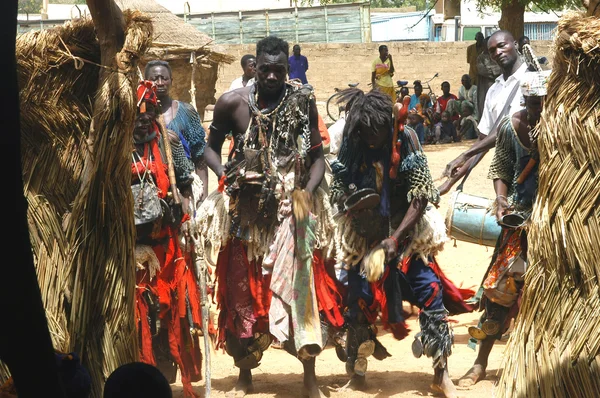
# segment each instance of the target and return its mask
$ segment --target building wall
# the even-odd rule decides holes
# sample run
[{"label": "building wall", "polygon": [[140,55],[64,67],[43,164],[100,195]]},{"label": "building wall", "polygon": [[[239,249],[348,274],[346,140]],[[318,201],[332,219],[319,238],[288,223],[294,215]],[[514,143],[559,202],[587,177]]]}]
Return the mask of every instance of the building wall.
[{"label": "building wall", "polygon": [[[378,55],[378,43],[330,44],[302,44],[302,54],[307,56],[309,62],[308,81],[314,88],[320,112],[325,117],[325,103],[336,87],[345,89],[347,83],[360,82],[359,88],[368,90],[371,76],[370,68],[372,62]],[[440,76],[431,83],[435,94],[441,95],[440,85],[444,81],[449,81],[451,85],[451,92],[457,94],[462,74],[468,73],[469,66],[466,61],[466,49],[470,42],[439,43],[435,42],[389,42],[388,47],[396,69],[394,80],[408,80],[411,86],[415,79],[426,80],[438,72]],[[236,57],[236,61],[220,69],[216,87],[216,99],[229,88],[230,82],[242,74],[239,59],[246,53],[255,53],[255,45],[229,45],[225,47],[227,52]],[[551,60],[551,41],[533,42],[533,46],[538,56],[546,56]]]}]

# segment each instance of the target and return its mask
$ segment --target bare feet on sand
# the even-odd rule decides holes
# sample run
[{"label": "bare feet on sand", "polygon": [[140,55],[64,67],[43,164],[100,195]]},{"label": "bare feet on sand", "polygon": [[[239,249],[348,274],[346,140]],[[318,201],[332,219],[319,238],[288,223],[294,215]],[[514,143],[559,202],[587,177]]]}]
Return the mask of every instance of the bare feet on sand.
[{"label": "bare feet on sand", "polygon": [[475,364],[458,382],[459,387],[470,387],[482,380],[486,378],[486,372],[485,367],[479,364]]},{"label": "bare feet on sand", "polygon": [[326,397],[320,390],[317,384],[316,378],[307,377],[305,376],[304,380],[304,384],[302,394],[304,397],[315,398],[324,398]]},{"label": "bare feet on sand", "polygon": [[339,392],[350,391],[363,391],[365,388],[366,384],[366,380],[365,376],[360,376],[355,374],[351,378],[345,385],[335,390]]},{"label": "bare feet on sand", "polygon": [[459,396],[453,383],[448,374],[447,368],[442,369],[438,368],[435,371],[433,382],[430,387],[434,392],[442,394],[447,398],[456,398]]},{"label": "bare feet on sand", "polygon": [[236,398],[243,397],[249,393],[251,393],[253,389],[252,376],[251,371],[249,370],[240,369],[239,377],[237,382],[234,388],[227,393],[227,398]]}]

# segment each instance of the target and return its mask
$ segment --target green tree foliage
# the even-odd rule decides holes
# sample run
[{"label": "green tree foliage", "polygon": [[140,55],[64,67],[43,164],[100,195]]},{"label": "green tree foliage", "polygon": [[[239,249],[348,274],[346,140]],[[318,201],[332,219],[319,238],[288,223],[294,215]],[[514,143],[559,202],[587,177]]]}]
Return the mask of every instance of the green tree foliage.
[{"label": "green tree foliage", "polygon": [[42,4],[42,0],[18,0],[18,12],[21,13],[39,14],[41,12]]},{"label": "green tree foliage", "polygon": [[[426,10],[427,5],[431,6],[435,0],[431,0],[428,4],[425,0],[371,0],[370,4],[372,8],[401,8],[415,6],[417,10]],[[325,1],[321,0],[321,4],[336,4],[347,3],[351,0],[335,0]]]}]

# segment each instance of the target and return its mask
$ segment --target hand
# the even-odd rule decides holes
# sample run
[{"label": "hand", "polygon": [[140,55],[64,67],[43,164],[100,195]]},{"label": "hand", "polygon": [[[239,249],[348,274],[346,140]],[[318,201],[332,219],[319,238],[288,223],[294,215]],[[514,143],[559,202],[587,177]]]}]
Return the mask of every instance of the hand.
[{"label": "hand", "polygon": [[447,165],[444,171],[443,176],[446,177],[454,177],[460,168],[465,164],[468,159],[462,154],[461,155],[449,163]]},{"label": "hand", "polygon": [[506,197],[499,194],[496,200],[497,206],[496,217],[498,222],[500,221],[503,216],[510,213],[510,205],[509,205]]},{"label": "hand", "polygon": [[384,249],[386,253],[386,261],[390,261],[396,257],[397,257],[398,253],[397,254],[398,248],[396,242],[396,241],[390,238],[385,238],[381,243],[381,245]]}]

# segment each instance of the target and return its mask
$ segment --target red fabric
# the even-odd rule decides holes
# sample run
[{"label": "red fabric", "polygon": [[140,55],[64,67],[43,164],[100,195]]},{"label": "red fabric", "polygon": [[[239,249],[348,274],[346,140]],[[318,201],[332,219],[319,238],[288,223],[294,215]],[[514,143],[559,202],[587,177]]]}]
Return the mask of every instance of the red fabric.
[{"label": "red fabric", "polygon": [[399,133],[404,132],[404,126],[406,122],[408,114],[408,109],[410,102],[410,96],[405,96],[402,102],[402,106],[398,112],[397,119],[395,122],[395,125],[392,143],[392,152],[390,170],[390,179],[396,179],[399,165],[400,161],[400,154],[401,142],[399,142],[398,137]]},{"label": "red fabric", "polygon": [[467,303],[464,301],[475,295],[474,289],[466,289],[457,287],[453,282],[448,279],[440,268],[435,258],[428,264],[434,271],[442,283],[444,305],[451,315],[456,315],[464,313],[469,313],[475,311],[475,306]]},{"label": "red fabric", "polygon": [[[159,197],[164,199],[167,195],[170,185],[167,170],[167,165],[163,161],[158,142],[160,138],[160,133],[158,127],[154,121],[153,123],[154,129],[156,133],[156,137],[149,142],[144,147],[144,154],[142,158],[142,162],[138,162],[132,163],[131,172],[132,170],[132,181],[138,180],[138,176],[143,176],[147,166],[149,167],[149,171],[154,178],[159,192]],[[149,152],[152,153],[153,160],[149,162]]]},{"label": "red fabric", "polygon": [[226,176],[224,175],[220,177],[218,183],[218,192],[222,193],[223,192],[224,192],[226,184]]},{"label": "red fabric", "polygon": [[149,322],[147,321],[148,317],[148,305],[142,294],[144,290],[141,286],[136,289],[136,318],[139,329],[140,349],[140,361],[146,363],[153,365],[156,365],[152,347],[152,336]]},{"label": "red fabric", "polygon": [[157,97],[155,83],[151,81],[145,80],[139,83],[137,90],[137,95],[138,107],[142,101],[148,102],[156,106],[157,104]]},{"label": "red fabric", "polygon": [[[342,327],[344,322],[341,310],[342,297],[334,280],[327,271],[321,251],[315,250],[313,260],[313,267],[316,293],[319,307],[333,327]],[[262,268],[259,262],[248,262],[247,257],[243,256],[248,268],[248,282],[251,292],[254,315],[256,322],[253,327],[253,332],[268,332],[269,328],[268,316],[272,294],[270,287],[271,275],[262,275]],[[218,282],[217,300],[219,312],[218,347],[224,347],[225,337],[225,330],[235,327],[229,311],[232,304],[228,302],[227,286],[228,268],[231,264],[231,256],[230,249],[231,245],[244,245],[238,240],[230,241],[218,256],[216,273]]]},{"label": "red fabric", "polygon": [[[436,104],[436,112],[440,113],[440,114],[444,112],[446,110],[448,101],[453,100],[457,100],[458,98],[453,94],[449,94],[448,98],[444,98],[443,96],[438,97]],[[454,118],[458,118],[460,116],[454,116],[453,114],[452,118],[453,120],[457,120]]]},{"label": "red fabric", "polygon": [[[391,331],[393,335],[397,340],[401,340],[408,336],[410,331],[405,322],[391,323],[389,321],[389,315],[387,305],[387,299],[384,287],[384,282],[389,274],[389,268],[386,267],[383,277],[378,281],[371,284],[371,288],[374,294],[374,298],[373,303],[369,309],[371,313],[376,315],[378,308],[381,312],[381,320],[383,324],[384,330]],[[371,321],[369,314],[365,312],[370,323],[375,323],[376,317]],[[408,318],[408,314],[405,314],[404,318]]]},{"label": "red fabric", "polygon": [[340,294],[333,279],[326,271],[325,264],[320,250],[315,250],[313,258],[313,268],[316,293],[319,311],[322,311],[331,325],[338,328],[343,326],[344,322],[344,319],[340,309],[343,297]]},{"label": "red fabric", "polygon": [[[445,308],[449,311],[450,315],[457,315],[459,314],[473,312],[476,306],[465,303],[465,301],[474,295],[475,291],[471,289],[465,289],[457,287],[454,283],[447,278],[439,266],[435,257],[428,265],[432,268],[437,277],[439,278],[442,285],[443,293],[443,301]],[[410,264],[409,258],[405,258],[402,263],[402,272],[406,273]]]},{"label": "red fabric", "polygon": [[320,134],[323,146],[325,147],[330,145],[330,136],[327,128],[325,123],[320,115],[318,115],[318,127]]}]

